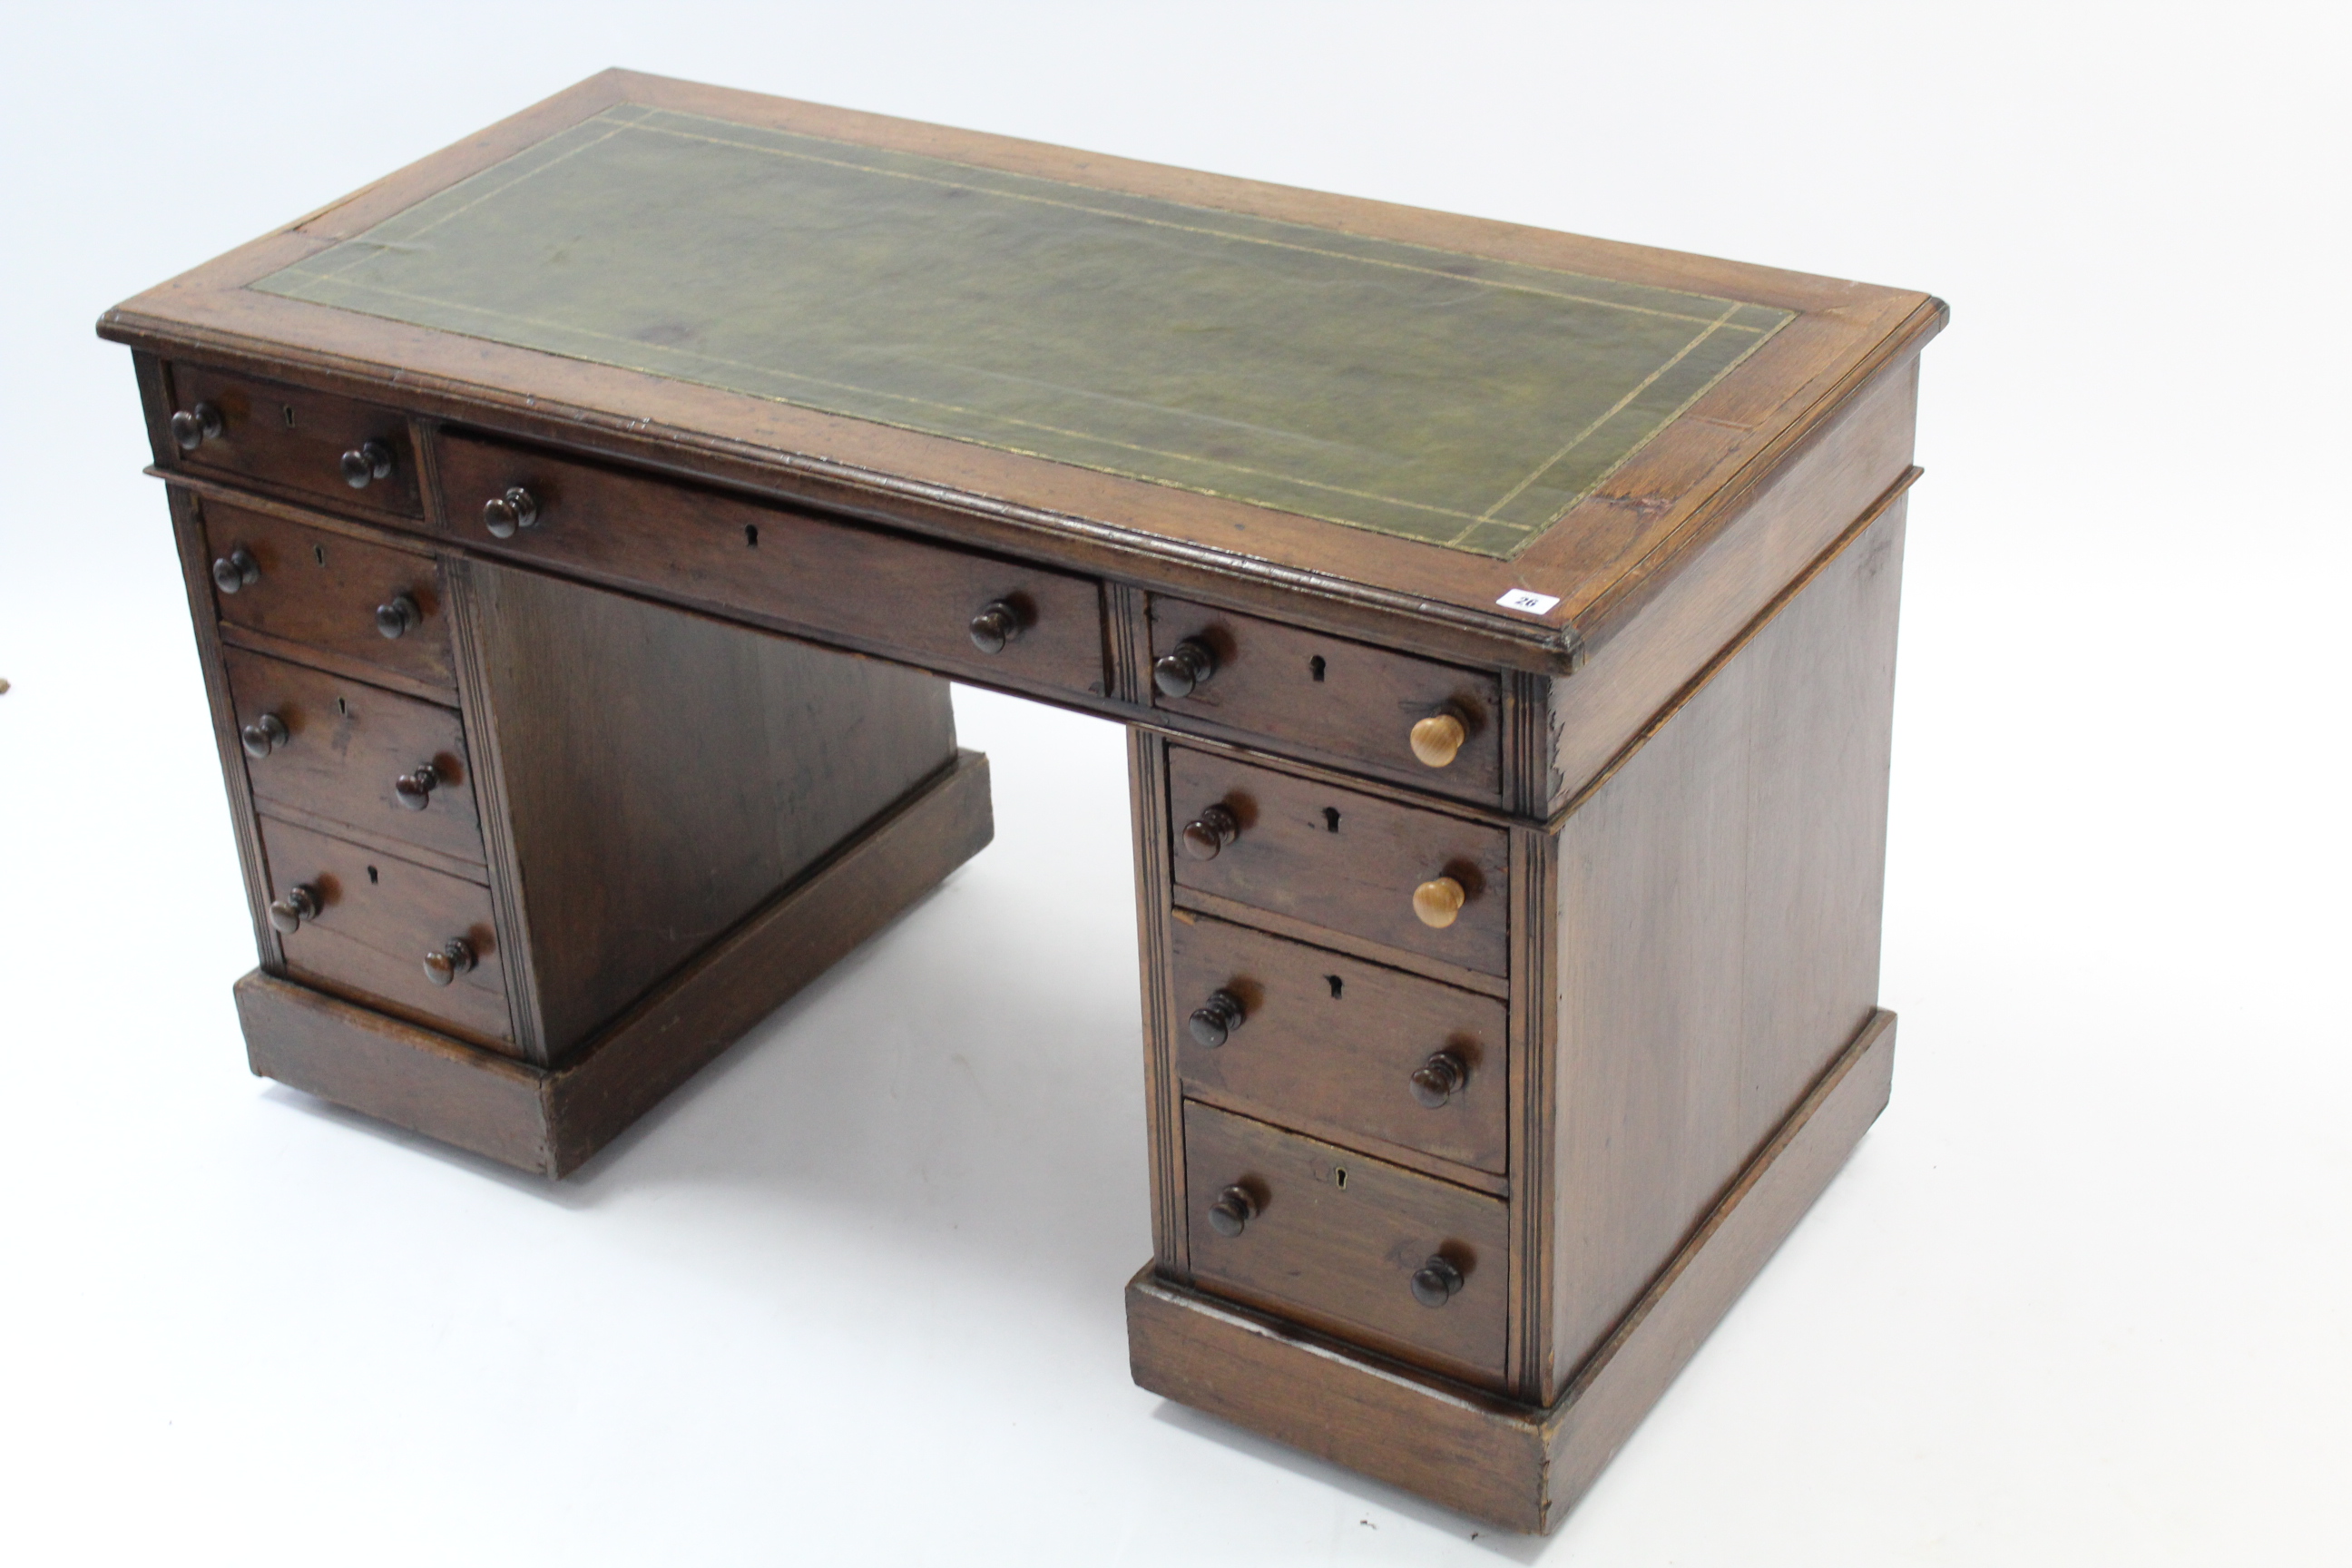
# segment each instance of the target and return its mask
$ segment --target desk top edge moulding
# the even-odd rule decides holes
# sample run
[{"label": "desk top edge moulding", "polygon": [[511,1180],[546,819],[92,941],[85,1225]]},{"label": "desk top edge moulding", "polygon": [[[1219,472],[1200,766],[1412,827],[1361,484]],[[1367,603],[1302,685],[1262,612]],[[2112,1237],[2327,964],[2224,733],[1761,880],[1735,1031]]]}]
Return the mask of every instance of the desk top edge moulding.
[{"label": "desk top edge moulding", "polygon": [[1896,1028],[1877,991],[1897,618],[1923,346],[1948,317],[1935,297],[1126,160],[610,70],[106,312],[99,335],[129,347],[183,573],[258,961],[233,988],[251,1071],[499,1163],[560,1179],[992,840],[988,759],[957,745],[951,680],[1114,720],[1127,727],[1152,1256],[1126,1285],[1132,1377],[1142,1387],[1491,1522],[1543,1532],[1572,1508],[1843,1164],[1889,1098]]},{"label": "desk top edge moulding", "polygon": [[[440,388],[608,429],[620,451],[698,448],[737,464],[748,487],[839,504],[877,497],[899,527],[926,524],[905,502],[929,503],[959,538],[981,531],[1169,588],[1257,597],[1444,656],[1564,673],[1635,614],[1862,384],[1898,368],[1945,324],[1948,310],[1931,296],[1268,184],[612,69],[107,312],[100,334],[126,344],[299,363],[357,391],[394,386],[426,406]],[[639,242],[598,202],[656,202],[668,226]],[[631,283],[691,270],[699,310]],[[884,276],[862,266],[885,247],[902,263]]]}]

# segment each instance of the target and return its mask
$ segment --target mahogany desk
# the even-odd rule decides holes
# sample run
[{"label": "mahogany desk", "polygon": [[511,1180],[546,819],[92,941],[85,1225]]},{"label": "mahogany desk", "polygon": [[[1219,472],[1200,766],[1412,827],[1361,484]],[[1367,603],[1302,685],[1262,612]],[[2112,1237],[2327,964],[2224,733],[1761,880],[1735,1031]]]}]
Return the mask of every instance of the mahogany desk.
[{"label": "mahogany desk", "polygon": [[1947,317],[1932,298],[609,72],[107,313],[100,333],[131,348],[184,569],[260,952],[236,992],[254,1071],[510,1163],[559,1177],[990,839],[987,765],[953,740],[950,677],[1129,724],[1155,1254],[1127,1288],[1134,1376],[1145,1386],[1488,1520],[1542,1531],[1570,1507],[1830,1178],[1887,1098],[1895,1027],[1875,1005],[1893,661],[1919,350]]}]

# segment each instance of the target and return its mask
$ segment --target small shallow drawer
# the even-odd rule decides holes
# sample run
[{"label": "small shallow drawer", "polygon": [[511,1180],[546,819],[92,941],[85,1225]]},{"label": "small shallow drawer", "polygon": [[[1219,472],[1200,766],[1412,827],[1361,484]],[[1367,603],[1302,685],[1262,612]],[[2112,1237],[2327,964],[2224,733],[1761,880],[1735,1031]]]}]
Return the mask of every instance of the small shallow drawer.
[{"label": "small shallow drawer", "polygon": [[386,547],[207,499],[200,502],[215,606],[224,626],[388,671],[415,682],[455,691],[451,641],[435,563],[429,555]]},{"label": "small shallow drawer", "polygon": [[1399,654],[1329,636],[1155,595],[1150,610],[1155,708],[1279,739],[1286,751],[1305,747],[1418,787],[1488,804],[1500,797],[1497,677]]},{"label": "small shallow drawer", "polygon": [[[1507,976],[1507,837],[1502,829],[1340,789],[1182,747],[1169,750],[1171,849],[1176,884],[1491,976]],[[1456,893],[1462,900],[1446,924],[1430,924],[1422,912],[1444,915],[1443,900]]]},{"label": "small shallow drawer", "polygon": [[279,931],[289,973],[488,1043],[509,1046],[513,1035],[488,889],[372,849],[264,816],[259,826],[269,875],[272,925]]},{"label": "small shallow drawer", "polygon": [[1171,927],[1179,1072],[1186,1090],[1339,1138],[1369,1137],[1496,1174],[1507,1171],[1507,1009],[1501,1001],[1180,910]]},{"label": "small shallow drawer", "polygon": [[1193,1280],[1208,1289],[1466,1380],[1497,1386],[1506,1373],[1507,1207],[1505,1202],[1193,1101],[1184,1109],[1188,1249]]},{"label": "small shallow drawer", "polygon": [[1095,582],[648,477],[445,432],[436,443],[440,482],[454,529],[467,542],[638,590],[751,614],[779,626],[824,634],[926,668],[969,674],[977,679],[1097,694],[1106,690],[1100,594]]},{"label": "small shallow drawer", "polygon": [[172,366],[172,438],[177,464],[193,471],[206,471],[309,494],[342,507],[357,507],[417,520],[422,514],[415,461],[404,417],[395,411],[314,391],[187,364]]},{"label": "small shallow drawer", "polygon": [[315,817],[478,864],[484,860],[483,841],[457,711],[305,667],[231,647],[223,651],[252,790],[258,806]]}]

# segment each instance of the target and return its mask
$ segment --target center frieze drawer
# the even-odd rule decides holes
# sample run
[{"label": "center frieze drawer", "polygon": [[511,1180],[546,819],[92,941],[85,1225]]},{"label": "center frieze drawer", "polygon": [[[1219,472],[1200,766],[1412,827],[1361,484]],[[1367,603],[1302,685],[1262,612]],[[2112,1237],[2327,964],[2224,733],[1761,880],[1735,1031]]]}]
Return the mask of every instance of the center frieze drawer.
[{"label": "center frieze drawer", "polygon": [[257,806],[320,818],[472,862],[484,861],[484,845],[457,710],[292,663],[232,647],[223,650],[247,772]]},{"label": "center frieze drawer", "polygon": [[1171,924],[1178,1067],[1185,1091],[1346,1141],[1374,1139],[1497,1175],[1507,1173],[1507,1008],[1500,1000],[1180,910]]},{"label": "center frieze drawer", "polygon": [[1460,1378],[1496,1387],[1505,1375],[1507,1310],[1507,1206],[1503,1201],[1202,1104],[1186,1102],[1184,1119],[1188,1251],[1192,1279],[1199,1286]]},{"label": "center frieze drawer", "polygon": [[439,476],[454,529],[467,542],[635,589],[742,612],[780,626],[836,637],[928,668],[1097,695],[1107,689],[1100,591],[1093,581],[791,509],[446,431],[438,437]]},{"label": "center frieze drawer", "polygon": [[1210,753],[1172,746],[1168,754],[1174,877],[1177,885],[1498,978],[1508,975],[1507,835],[1497,827],[1339,788]]},{"label": "center frieze drawer", "polygon": [[512,1041],[511,1021],[488,889],[345,840],[264,816],[259,826],[268,874],[270,924],[279,934],[289,973],[502,1047]]}]

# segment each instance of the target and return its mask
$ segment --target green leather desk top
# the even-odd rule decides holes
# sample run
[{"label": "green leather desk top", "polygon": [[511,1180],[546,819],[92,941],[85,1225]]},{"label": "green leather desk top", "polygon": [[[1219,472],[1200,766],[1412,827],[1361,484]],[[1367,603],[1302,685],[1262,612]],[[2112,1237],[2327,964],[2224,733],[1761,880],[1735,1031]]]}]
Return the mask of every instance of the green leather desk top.
[{"label": "green leather desk top", "polygon": [[1466,255],[629,103],[608,109],[249,287],[296,300],[734,391],[1276,509],[1485,556],[1513,557],[1794,316],[1788,310]]}]

